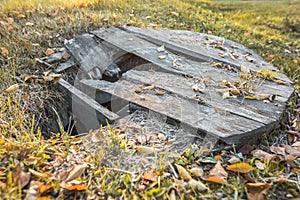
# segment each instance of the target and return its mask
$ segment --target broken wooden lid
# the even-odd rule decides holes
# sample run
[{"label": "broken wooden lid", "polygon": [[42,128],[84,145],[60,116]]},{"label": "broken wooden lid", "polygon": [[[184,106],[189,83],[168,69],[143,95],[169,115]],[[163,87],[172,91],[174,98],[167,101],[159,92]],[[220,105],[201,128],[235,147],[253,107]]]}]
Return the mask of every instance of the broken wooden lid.
[{"label": "broken wooden lid", "polygon": [[[72,88],[72,92],[81,103],[93,110],[96,115],[80,117],[82,113],[80,105],[73,107],[79,121],[96,119],[102,123],[106,120],[113,122],[123,118],[134,110],[148,110],[159,114],[165,118],[167,123],[175,123],[182,127],[186,127],[200,137],[211,137],[219,139],[229,144],[240,144],[255,141],[261,134],[270,132],[277,126],[287,103],[294,91],[292,83],[287,77],[252,51],[241,45],[227,39],[210,35],[187,31],[177,30],[164,30],[142,29],[134,27],[125,27],[97,30],[71,39],[65,45],[74,60],[69,63],[77,63],[76,77],[72,82],[75,86],[69,86],[64,88]],[[56,70],[60,72],[76,68],[71,64],[63,64]],[[76,95],[76,89],[85,95]]]}]

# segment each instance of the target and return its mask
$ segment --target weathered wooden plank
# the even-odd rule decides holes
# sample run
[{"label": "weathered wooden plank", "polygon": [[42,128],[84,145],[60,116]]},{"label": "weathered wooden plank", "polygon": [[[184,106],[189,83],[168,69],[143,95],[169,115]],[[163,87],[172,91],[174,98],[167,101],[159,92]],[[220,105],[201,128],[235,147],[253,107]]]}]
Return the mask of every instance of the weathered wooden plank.
[{"label": "weathered wooden plank", "polygon": [[97,37],[113,45],[117,48],[121,49],[127,52],[131,53],[148,61],[171,73],[180,74],[191,74],[194,76],[198,75],[198,71],[193,68],[185,58],[181,57],[170,52],[158,52],[158,46],[151,43],[142,39],[140,39],[129,33],[120,30],[116,28],[111,28],[104,31],[92,31],[91,33]]},{"label": "weathered wooden plank", "polygon": [[272,103],[265,104],[263,108],[257,108],[253,106],[253,100],[244,100],[242,105],[241,103],[242,99],[242,96],[239,101],[232,101],[229,99],[223,99],[222,95],[216,91],[214,87],[203,87],[204,93],[194,92],[192,89],[193,86],[198,84],[194,83],[199,79],[187,78],[180,76],[176,76],[171,74],[159,72],[139,71],[131,70],[123,75],[123,79],[133,82],[137,81],[145,85],[155,85],[160,88],[167,91],[192,101],[193,101],[196,105],[197,101],[194,96],[198,95],[201,99],[205,100],[205,105],[209,106],[213,108],[222,112],[229,112],[233,114],[267,124],[277,121],[281,113],[284,108],[276,106]]},{"label": "weathered wooden plank", "polygon": [[[253,72],[257,72],[261,70],[265,71],[266,69],[278,72],[280,71],[272,65],[264,61],[264,59],[262,58],[253,51],[238,43],[220,37],[188,31],[178,30],[162,30],[146,29],[142,29],[135,27],[124,27],[122,29],[135,34],[137,36],[145,40],[150,41],[155,44],[160,45],[164,44],[167,49],[173,52],[177,52],[181,55],[198,60],[213,61],[218,61],[230,64],[239,68],[241,65],[246,66]],[[278,73],[276,78],[287,82],[292,83],[288,77],[284,74]]]},{"label": "weathered wooden plank", "polygon": [[81,69],[82,70],[87,73],[94,71],[97,69],[100,71],[94,73],[98,73],[99,78],[102,78],[103,74],[110,76],[115,76],[121,71],[114,63],[114,59],[118,56],[126,53],[119,49],[113,48],[108,44],[103,43],[99,43],[95,40],[93,35],[89,34],[85,34],[78,36],[73,39],[69,40],[65,45],[68,50],[79,64]]},{"label": "weathered wooden plank", "polygon": [[60,79],[58,83],[58,89],[62,91],[62,92],[66,94],[66,98],[68,102],[73,115],[75,118],[77,131],[81,132],[85,132],[91,129],[98,129],[101,124],[106,124],[107,122],[112,123],[120,117],[118,115],[110,111],[106,108],[101,105],[92,98],[86,94],[62,79]]},{"label": "weathered wooden plank", "polygon": [[[207,106],[194,103],[179,96],[175,96],[167,93],[163,95],[156,95],[156,91],[149,91],[148,93],[138,94],[134,92],[140,85],[124,80],[112,83],[106,81],[90,80],[82,80],[81,83],[94,89],[111,94],[116,97],[127,100],[130,102],[149,109],[179,121],[193,128],[195,128],[202,132],[216,137],[228,143],[234,143],[241,139],[240,134],[256,134],[258,129],[267,129],[264,123],[254,121],[250,119],[240,117],[231,113],[222,113],[217,111],[213,108]],[[226,139],[230,137],[230,140]]]}]

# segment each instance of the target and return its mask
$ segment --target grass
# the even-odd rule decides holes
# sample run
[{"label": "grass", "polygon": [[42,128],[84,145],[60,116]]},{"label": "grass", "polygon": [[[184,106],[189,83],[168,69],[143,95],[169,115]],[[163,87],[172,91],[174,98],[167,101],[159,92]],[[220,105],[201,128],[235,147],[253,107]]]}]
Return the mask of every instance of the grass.
[{"label": "grass", "polygon": [[[205,177],[192,176],[195,180],[204,182],[208,189],[204,193],[197,187],[190,187],[183,181],[184,177],[173,163],[168,163],[165,155],[158,155],[153,171],[146,176],[144,172],[134,173],[132,164],[126,160],[134,150],[131,144],[120,136],[119,129],[102,129],[96,133],[100,136],[104,135],[111,139],[99,140],[102,145],[89,147],[84,138],[77,138],[62,130],[55,134],[48,140],[44,140],[49,124],[55,123],[56,115],[52,108],[61,114],[63,109],[60,103],[62,99],[61,95],[54,90],[54,83],[24,82],[24,77],[28,75],[42,76],[43,72],[52,69],[36,62],[34,58],[44,58],[48,48],[63,48],[63,40],[88,31],[112,26],[129,25],[144,27],[191,30],[221,36],[243,44],[256,52],[278,68],[295,82],[295,88],[300,89],[299,47],[300,19],[298,9],[300,5],[300,1],[252,2],[245,1],[219,2],[192,0],[164,0],[157,2],[146,0],[130,1],[118,0],[59,1],[16,0],[18,1],[1,1],[0,6],[0,92],[0,198],[5,199],[20,199],[37,192],[36,196],[55,199],[115,198],[132,199],[149,199],[153,198],[170,199],[220,198],[237,199],[245,198],[251,189],[246,183],[253,181],[272,184],[266,194],[268,198],[283,197],[299,197],[299,158],[279,155],[270,159],[259,159],[251,155],[240,157],[240,162],[247,163],[256,168],[249,173],[250,178],[244,173],[229,172],[226,184],[219,184],[209,181],[204,181]],[[189,150],[174,162],[183,166],[189,172],[195,166],[203,168],[206,177],[215,164],[202,161],[207,160],[214,162],[219,159],[224,169],[228,164],[227,159],[237,156],[237,149],[203,154],[201,148],[191,146]],[[79,174],[72,186],[61,184],[77,162],[86,163],[83,173]],[[292,136],[285,134],[279,134],[279,129],[273,136],[265,139],[256,148],[270,152],[269,147],[274,144],[273,140],[282,138],[287,143]],[[9,94],[3,90],[16,83],[21,86]],[[283,125],[288,129],[293,125],[289,120]],[[258,160],[264,167],[259,170]],[[97,153],[88,152],[93,147]],[[292,138],[299,141],[299,135]],[[150,180],[157,177],[157,181]]]}]

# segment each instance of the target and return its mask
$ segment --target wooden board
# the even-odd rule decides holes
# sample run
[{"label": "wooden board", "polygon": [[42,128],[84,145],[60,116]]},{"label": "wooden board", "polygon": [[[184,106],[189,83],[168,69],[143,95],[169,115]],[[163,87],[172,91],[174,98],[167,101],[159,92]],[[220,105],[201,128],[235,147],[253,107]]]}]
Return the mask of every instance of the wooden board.
[{"label": "wooden board", "polygon": [[[122,110],[123,114],[117,115],[121,117],[126,113],[127,105],[132,104],[155,112],[177,121],[184,126],[195,130],[201,136],[206,134],[219,139],[229,144],[240,144],[255,140],[262,134],[270,131],[277,126],[287,103],[294,91],[291,81],[270,64],[266,62],[254,52],[239,44],[219,37],[187,31],[155,30],[151,29],[141,29],[134,27],[112,28],[104,30],[94,31],[75,38],[66,44],[68,49],[79,65],[87,72],[92,70],[91,66],[95,66],[104,71],[107,63],[112,62],[120,68],[122,76],[117,79],[105,80],[80,80],[80,89],[84,92],[88,90],[95,91],[95,100],[99,103],[105,105],[111,103],[110,107],[114,106],[117,108],[109,108],[113,113]],[[241,84],[246,82],[241,76],[247,69],[254,77],[247,83],[256,96],[268,94],[277,96],[276,101],[250,100],[241,95],[236,98],[224,98],[220,90],[227,88],[220,84],[224,81]],[[267,69],[275,75],[274,81],[254,76],[259,72],[265,73]],[[155,85],[154,89],[148,90],[144,88],[151,85]],[[196,84],[200,91],[193,90]],[[213,67],[218,62],[221,66]],[[157,91],[164,92],[158,96]],[[286,84],[278,84],[278,80]]]}]

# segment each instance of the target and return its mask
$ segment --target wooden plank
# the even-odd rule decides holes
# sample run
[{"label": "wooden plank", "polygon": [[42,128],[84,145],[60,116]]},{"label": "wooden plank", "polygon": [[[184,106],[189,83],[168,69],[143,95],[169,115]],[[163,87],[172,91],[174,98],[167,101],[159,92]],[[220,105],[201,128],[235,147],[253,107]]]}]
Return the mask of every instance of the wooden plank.
[{"label": "wooden plank", "polygon": [[151,43],[142,39],[140,39],[131,34],[116,28],[111,28],[104,31],[92,31],[91,33],[102,40],[111,44],[118,48],[142,58],[158,66],[164,70],[171,73],[180,74],[190,74],[194,76],[198,75],[198,71],[193,68],[185,58],[169,52],[158,52],[157,50],[158,46]]},{"label": "wooden plank", "polygon": [[160,88],[169,92],[190,100],[197,104],[195,97],[196,93],[202,99],[206,101],[205,105],[213,108],[222,112],[229,112],[233,114],[267,124],[272,123],[278,120],[284,108],[276,106],[272,103],[267,104],[260,101],[259,109],[256,107],[253,100],[245,100],[241,105],[242,97],[237,101],[233,101],[230,99],[223,99],[220,93],[216,92],[215,87],[207,87],[203,88],[204,93],[195,92],[191,89],[195,83],[196,79],[190,78],[186,78],[182,76],[178,76],[167,73],[158,72],[140,71],[131,70],[123,75],[123,79],[133,82],[137,81],[142,84],[147,85],[155,85]]},{"label": "wooden plank", "polygon": [[112,123],[120,117],[118,115],[110,111],[106,108],[101,105],[92,98],[86,94],[62,79],[60,79],[58,83],[58,89],[66,94],[66,98],[69,104],[71,112],[75,118],[77,131],[81,132],[85,132],[91,129],[98,129],[101,124],[106,124],[107,122]]},{"label": "wooden plank", "polygon": [[[176,30],[165,30],[143,29],[135,27],[124,27],[122,29],[135,34],[136,36],[148,41],[150,41],[156,45],[160,45],[164,44],[166,48],[172,52],[175,52],[188,58],[192,58],[198,61],[218,61],[222,62],[227,63],[238,68],[239,69],[241,65],[248,67],[251,71],[256,72],[261,70],[265,71],[266,69],[275,71],[276,72],[280,71],[272,65],[264,61],[264,59],[262,58],[253,51],[238,43],[220,37],[188,31]],[[277,73],[277,77],[275,78],[291,83],[293,82],[285,75],[281,73]],[[233,58],[232,55],[238,55],[238,58]]]},{"label": "wooden plank", "polygon": [[123,80],[115,83],[111,83],[106,81],[94,80],[82,80],[81,83],[94,89],[111,94],[116,97],[127,100],[130,102],[149,109],[179,121],[193,128],[195,128],[202,132],[221,139],[228,143],[239,143],[239,140],[242,140],[241,135],[246,134],[257,134],[258,129],[266,129],[267,127],[263,123],[240,117],[231,113],[222,113],[218,112],[213,108],[195,103],[192,102],[179,96],[175,96],[167,93],[161,96],[159,95],[155,95],[155,91],[150,91],[149,93],[139,94],[134,92],[139,86],[139,84],[135,84],[126,80]]},{"label": "wooden plank", "polygon": [[110,75],[116,75],[120,71],[114,63],[114,58],[126,53],[119,49],[113,48],[108,44],[100,43],[95,40],[93,35],[89,34],[84,34],[79,36],[78,36],[73,39],[69,40],[65,45],[68,50],[79,64],[82,70],[88,73],[97,68],[100,70],[101,75],[106,73]]}]

